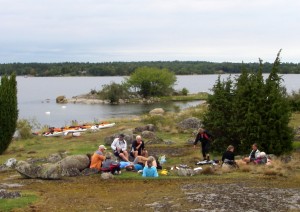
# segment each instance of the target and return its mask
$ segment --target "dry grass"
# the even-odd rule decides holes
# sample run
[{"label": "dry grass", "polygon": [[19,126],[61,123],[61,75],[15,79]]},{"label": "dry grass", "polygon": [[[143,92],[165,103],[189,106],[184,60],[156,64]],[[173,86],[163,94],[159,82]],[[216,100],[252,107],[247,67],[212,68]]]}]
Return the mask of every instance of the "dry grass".
[{"label": "dry grass", "polygon": [[[38,201],[25,208],[19,209],[15,209],[15,211],[140,211],[154,211],[150,208],[145,208],[145,204],[151,204],[158,201],[173,201],[180,206],[180,210],[184,210],[189,211],[195,204],[187,201],[184,197],[184,193],[181,189],[182,185],[193,183],[194,184],[210,183],[215,184],[238,183],[243,182],[262,187],[268,187],[299,188],[300,182],[300,152],[295,152],[292,156],[292,160],[287,163],[283,163],[278,157],[270,166],[240,165],[239,169],[222,170],[219,166],[212,168],[209,166],[203,166],[202,174],[191,177],[165,176],[161,176],[157,179],[150,180],[144,179],[139,175],[133,172],[128,172],[124,171],[120,176],[116,176],[115,179],[106,181],[100,179],[99,175],[81,177],[67,178],[57,181],[43,181],[35,179],[24,179],[19,176],[10,179],[9,183],[20,183],[25,186],[17,189],[22,192],[32,192],[38,195]],[[137,118],[125,119],[109,120],[116,123],[115,127],[103,130],[96,133],[84,133],[81,137],[75,138],[53,138],[37,137],[27,140],[14,141],[6,152],[0,156],[0,163],[5,162],[9,158],[14,157],[18,160],[25,160],[29,158],[36,158],[47,157],[49,154],[59,152],[67,152],[70,154],[92,153],[99,145],[104,143],[104,138],[122,131],[145,125],[144,119]],[[184,111],[176,115],[167,114],[163,123],[159,123],[160,131],[156,132],[159,137],[172,140],[176,143],[168,146],[164,145],[150,145],[146,147],[151,153],[157,155],[166,154],[167,162],[162,166],[168,169],[172,166],[180,164],[187,164],[195,168],[195,162],[202,159],[199,148],[193,149],[192,145],[185,142],[192,136],[190,132],[183,133],[179,133],[173,124],[169,124],[172,116],[180,119],[186,117],[188,112]],[[8,172],[0,173],[0,183],[8,181],[6,179],[17,174],[14,170]],[[169,211],[173,208],[168,207],[159,209],[161,211]],[[191,113],[198,113],[200,109],[194,108]]]}]

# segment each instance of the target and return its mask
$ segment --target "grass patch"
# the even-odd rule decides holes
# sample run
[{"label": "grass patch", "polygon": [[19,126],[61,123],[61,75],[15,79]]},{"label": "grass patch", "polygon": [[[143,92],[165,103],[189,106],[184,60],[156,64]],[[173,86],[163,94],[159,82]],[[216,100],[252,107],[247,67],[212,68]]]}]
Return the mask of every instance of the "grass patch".
[{"label": "grass patch", "polygon": [[10,211],[13,209],[19,208],[23,208],[36,201],[38,198],[35,194],[31,193],[22,193],[22,195],[20,198],[10,199],[0,199],[0,211],[6,212],[4,211]]},{"label": "grass patch", "polygon": [[289,124],[292,128],[296,128],[300,126],[300,112],[295,112],[297,113],[293,113],[290,121]]},{"label": "grass patch", "polygon": [[202,100],[207,100],[208,96],[208,93],[204,92],[202,92],[195,94],[183,95],[175,96],[171,96],[161,97],[161,100],[166,101],[185,101]]},{"label": "grass patch", "polygon": [[296,149],[300,149],[300,141],[296,141],[292,143],[293,149],[298,150]]},{"label": "grass patch", "polygon": [[[201,174],[190,177],[177,176],[176,170],[171,171],[170,167],[186,164],[192,168],[198,167],[195,163],[202,159],[199,144],[195,150],[192,144],[186,143],[190,138],[194,139],[193,131],[176,131],[176,123],[191,116],[199,117],[205,108],[200,106],[176,113],[167,113],[162,117],[151,118],[147,116],[148,120],[137,118],[126,118],[110,120],[116,123],[115,127],[101,130],[97,132],[82,133],[81,137],[45,137],[39,136],[25,140],[13,141],[6,152],[0,156],[0,164],[11,158],[19,160],[26,160],[30,158],[42,158],[58,152],[66,152],[70,155],[92,153],[97,149],[99,145],[104,143],[106,137],[147,124],[152,121],[161,127],[154,133],[165,141],[170,139],[175,144],[145,144],[150,155],[166,155],[167,162],[163,164],[163,168],[168,170],[169,175],[153,179],[145,178],[136,172],[122,171],[122,175],[116,175],[113,179],[105,181],[101,179],[100,173],[95,175],[64,178],[58,181],[53,180],[25,179],[18,177],[12,178],[15,183],[26,184],[25,190],[33,193],[22,193],[22,198],[7,200],[0,200],[0,211],[20,210],[53,211],[133,211],[153,211],[149,208],[145,208],[144,204],[151,204],[158,201],[174,201],[179,204],[182,210],[189,211],[192,203],[187,201],[181,188],[186,184],[215,184],[238,183],[243,182],[263,187],[279,187],[298,188],[300,180],[300,153],[296,151],[292,154],[292,161],[284,163],[278,158],[269,166],[240,165],[240,169],[235,169],[224,173],[218,165],[212,168],[206,166]],[[0,173],[0,183],[10,177],[17,174],[13,169],[9,171]],[[213,159],[220,159],[221,155],[213,153],[209,156]],[[298,118],[293,119],[293,124],[300,125],[300,113]],[[300,148],[300,142],[293,142],[294,149]],[[165,207],[161,211],[169,211],[171,207]],[[107,151],[111,151],[109,145]],[[200,205],[195,205],[196,209]]]}]

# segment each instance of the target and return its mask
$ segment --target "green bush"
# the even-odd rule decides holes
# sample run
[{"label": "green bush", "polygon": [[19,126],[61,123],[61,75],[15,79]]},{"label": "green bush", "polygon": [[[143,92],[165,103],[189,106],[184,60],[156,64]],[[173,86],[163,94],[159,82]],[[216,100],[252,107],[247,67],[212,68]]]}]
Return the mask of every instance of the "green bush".
[{"label": "green bush", "polygon": [[146,98],[148,97],[157,96],[167,96],[173,93],[173,86],[175,83],[177,79],[176,80],[176,75],[172,72],[166,69],[162,69],[147,67],[141,67],[136,70],[132,73],[127,81],[127,84],[137,91],[139,94]]},{"label": "green bush", "polygon": [[34,120],[20,119],[17,123],[17,129],[21,138],[24,139],[28,139],[33,137],[32,131],[33,129],[37,129],[39,128],[39,124]]},{"label": "green bush", "polygon": [[183,88],[181,91],[181,93],[182,95],[187,96],[189,92],[187,88]]},{"label": "green bush", "polygon": [[112,82],[111,84],[107,85],[103,85],[102,88],[98,93],[101,99],[107,99],[109,100],[111,104],[119,103],[119,99],[126,99],[129,97],[129,93],[128,88],[126,84],[119,84]]},{"label": "green bush", "polygon": [[288,98],[292,111],[300,111],[300,89],[296,92],[297,91],[292,91],[292,94],[288,96]]}]

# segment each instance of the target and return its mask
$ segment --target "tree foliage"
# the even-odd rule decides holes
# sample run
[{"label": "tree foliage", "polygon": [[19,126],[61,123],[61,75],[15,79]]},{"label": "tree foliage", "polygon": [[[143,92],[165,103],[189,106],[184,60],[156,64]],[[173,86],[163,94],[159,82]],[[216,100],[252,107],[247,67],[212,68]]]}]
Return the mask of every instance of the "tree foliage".
[{"label": "tree foliage", "polygon": [[10,77],[4,76],[1,77],[0,92],[0,154],[2,154],[8,147],[11,141],[16,129],[16,126],[18,117],[17,100],[17,89],[16,74],[13,73]]},{"label": "tree foliage", "polygon": [[119,84],[112,82],[111,84],[105,85],[102,86],[102,90],[99,91],[98,94],[102,99],[107,99],[109,100],[111,104],[115,104],[119,102],[119,99],[124,99],[128,98],[129,94],[128,88],[126,84]]},{"label": "tree foliage", "polygon": [[143,68],[139,68],[133,73],[130,76],[127,80],[128,85],[132,87],[133,88],[144,97],[155,96],[165,96],[170,95],[173,91],[173,87],[176,81],[176,77],[174,73],[166,69],[161,69],[145,67],[141,67]]},{"label": "tree foliage", "polygon": [[252,143],[258,143],[261,149],[269,153],[280,154],[291,150],[292,146],[291,144],[293,135],[292,130],[288,125],[291,115],[291,111],[287,99],[287,95],[285,89],[281,84],[281,77],[278,75],[280,62],[280,52],[279,52],[273,66],[268,78],[264,81],[262,74],[263,65],[261,61],[257,71],[251,71],[243,69],[241,74],[233,83],[231,79],[221,82],[219,78],[212,89],[213,93],[208,99],[209,109],[204,119],[204,124],[216,137],[213,147],[216,151],[224,151],[227,146],[231,144],[235,146],[238,152],[243,153],[248,152]]},{"label": "tree foliage", "polygon": [[[158,69],[167,69],[173,72],[177,75],[202,74],[238,73],[241,73],[241,69],[243,66],[249,70],[257,70],[260,65],[259,63],[234,63],[226,62],[218,63],[214,62],[198,61],[146,61],[144,62],[114,62],[92,63],[78,63],[74,62],[54,63],[16,63],[0,64],[0,75],[9,74],[16,72],[17,75],[48,76],[127,76],[133,73],[137,69],[145,66]],[[286,74],[287,73],[300,74],[300,63],[283,63],[281,66],[280,73]],[[265,73],[270,73],[272,69],[272,63],[264,62],[262,72]]]},{"label": "tree foliage", "polygon": [[293,112],[298,111],[300,111],[300,89],[297,91],[292,91],[292,93],[293,94],[289,95],[288,99]]}]

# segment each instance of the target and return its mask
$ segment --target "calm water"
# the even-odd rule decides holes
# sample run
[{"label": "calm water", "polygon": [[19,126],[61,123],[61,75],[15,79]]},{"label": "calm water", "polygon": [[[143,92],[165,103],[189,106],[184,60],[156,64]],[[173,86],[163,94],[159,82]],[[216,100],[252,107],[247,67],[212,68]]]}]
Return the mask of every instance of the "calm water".
[{"label": "calm water", "polygon": [[[63,95],[69,98],[76,95],[88,93],[92,89],[100,90],[103,85],[112,82],[120,83],[124,81],[124,77],[49,77],[45,78],[41,77],[17,77],[18,87],[19,118],[34,119],[43,125],[57,126],[58,127],[68,124],[74,119],[80,122],[101,121],[109,118],[143,114],[148,112],[154,108],[161,107],[168,111],[174,110],[174,106],[179,106],[181,109],[200,104],[201,101],[172,103],[161,103],[149,105],[136,104],[132,105],[103,105],[69,104],[63,105],[54,103],[57,96]],[[187,88],[190,93],[205,92],[209,92],[217,79],[218,75],[190,75],[186,76],[177,76],[177,82],[175,89]],[[300,75],[284,75],[284,84],[289,92],[300,89]],[[229,75],[222,75],[223,80]]]}]

